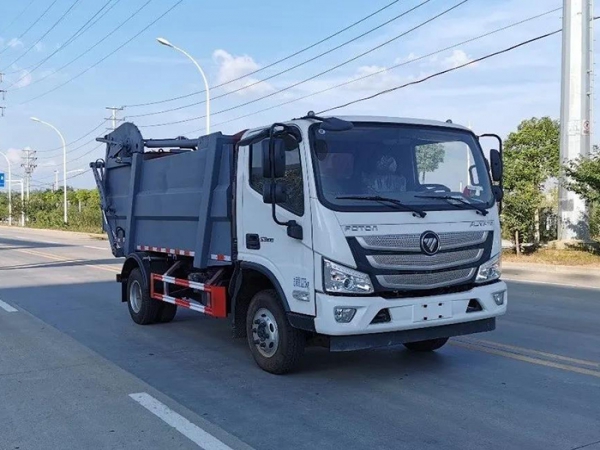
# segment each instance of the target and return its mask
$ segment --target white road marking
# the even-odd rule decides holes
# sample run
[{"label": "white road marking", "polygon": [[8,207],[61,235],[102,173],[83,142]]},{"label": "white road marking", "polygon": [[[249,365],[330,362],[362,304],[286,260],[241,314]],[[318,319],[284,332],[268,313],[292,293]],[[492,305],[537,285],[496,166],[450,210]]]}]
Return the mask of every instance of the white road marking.
[{"label": "white road marking", "polygon": [[585,285],[584,286],[580,285],[571,284],[563,283],[550,282],[530,280],[525,280],[521,279],[513,278],[502,277],[502,280],[506,281],[523,283],[532,284],[537,284],[550,285],[564,287],[568,287],[582,289],[598,290],[600,287],[591,286]]},{"label": "white road marking", "polygon": [[8,312],[18,312],[18,310],[10,305],[0,300],[0,308],[1,308]]},{"label": "white road marking", "polygon": [[234,450],[212,435],[169,408],[158,400],[146,393],[140,393],[129,394],[130,397],[152,413],[185,436],[204,450]]},{"label": "white road marking", "polygon": [[84,245],[83,247],[85,248],[101,250],[110,251],[110,249],[102,247],[90,246]]}]

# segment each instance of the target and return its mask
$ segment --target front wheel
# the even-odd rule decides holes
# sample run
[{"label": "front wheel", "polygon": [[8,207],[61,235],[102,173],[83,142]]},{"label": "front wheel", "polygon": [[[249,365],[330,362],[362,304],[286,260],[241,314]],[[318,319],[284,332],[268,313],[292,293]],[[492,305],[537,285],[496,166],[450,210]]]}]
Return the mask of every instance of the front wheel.
[{"label": "front wheel", "polygon": [[300,362],[305,349],[305,335],[302,331],[292,327],[287,319],[285,312],[277,295],[274,290],[264,290],[256,294],[251,301],[246,318],[246,327],[249,346],[256,363],[265,371],[275,374],[285,374],[296,368]]},{"label": "front wheel", "polygon": [[446,344],[449,338],[437,338],[439,339],[434,339],[415,342],[405,343],[404,346],[408,349],[412,351],[419,352],[429,352],[434,351],[440,348]]}]

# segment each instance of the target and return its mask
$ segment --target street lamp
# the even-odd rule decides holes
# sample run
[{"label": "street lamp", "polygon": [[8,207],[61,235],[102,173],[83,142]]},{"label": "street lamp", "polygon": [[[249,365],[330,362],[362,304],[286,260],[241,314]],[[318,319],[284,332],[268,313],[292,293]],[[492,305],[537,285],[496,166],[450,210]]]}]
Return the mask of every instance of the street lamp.
[{"label": "street lamp", "polygon": [[194,63],[201,75],[204,81],[205,86],[206,98],[206,134],[210,134],[210,91],[208,81],[206,76],[204,72],[200,66],[194,58],[184,50],[180,48],[175,46],[165,39],[160,37],[156,39],[160,44],[164,45],[182,53]]},{"label": "street lamp", "polygon": [[63,175],[64,207],[64,223],[66,224],[68,223],[67,208],[67,181],[66,158],[66,145],[64,137],[56,127],[49,123],[41,120],[35,117],[31,117],[31,120],[41,123],[48,126],[54,130],[59,136],[62,142],[63,150]]},{"label": "street lamp", "polygon": [[12,188],[11,184],[12,182],[11,167],[11,163],[8,157],[5,153],[1,152],[0,153],[6,160],[8,165],[8,206],[9,222],[9,226],[13,225],[12,224],[12,201],[11,192]]}]

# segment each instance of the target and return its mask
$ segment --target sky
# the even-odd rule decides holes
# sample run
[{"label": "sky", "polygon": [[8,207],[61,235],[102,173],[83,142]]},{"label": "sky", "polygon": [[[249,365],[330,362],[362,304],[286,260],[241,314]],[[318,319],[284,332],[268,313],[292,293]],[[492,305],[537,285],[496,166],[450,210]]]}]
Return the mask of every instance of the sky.
[{"label": "sky", "polygon": [[[92,173],[84,171],[92,160],[104,157],[104,149],[92,139],[108,132],[107,107],[125,107],[117,117],[137,124],[146,138],[196,137],[204,133],[205,115],[204,92],[173,101],[144,106],[134,106],[192,94],[205,88],[199,72],[183,54],[157,43],[156,37],[162,37],[191,54],[205,71],[211,90],[211,131],[229,133],[305,115],[310,110],[319,111],[430,75],[561,27],[561,10],[472,42],[460,43],[562,6],[562,0],[400,0],[379,12],[392,0],[305,0],[301,2],[221,0],[21,0],[0,2],[0,72],[5,73],[0,89],[8,92],[0,104],[7,108],[0,122],[0,149],[9,155],[15,177],[21,177],[21,149],[29,147],[37,151],[37,167],[33,174],[33,186],[44,187],[53,181],[55,169],[62,173],[62,152],[58,135],[50,128],[29,119],[33,115],[59,128],[67,142],[67,170],[73,187],[93,187]],[[335,114],[400,116],[444,120],[471,126],[476,133],[494,132],[506,137],[522,120],[536,116],[559,118],[561,38],[560,34],[410,87],[335,111]],[[348,27],[345,31],[280,63],[273,64]],[[259,72],[234,82],[226,83],[255,71]],[[0,170],[6,170],[6,162],[0,158]],[[349,26],[372,14],[356,26]]]}]

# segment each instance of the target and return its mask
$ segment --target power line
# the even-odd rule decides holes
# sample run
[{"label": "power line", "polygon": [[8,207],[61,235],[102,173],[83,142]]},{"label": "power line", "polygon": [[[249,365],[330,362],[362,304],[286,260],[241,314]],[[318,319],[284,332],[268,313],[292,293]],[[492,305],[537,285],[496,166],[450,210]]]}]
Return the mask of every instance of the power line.
[{"label": "power line", "polygon": [[28,9],[33,3],[36,0],[31,0],[25,7],[24,9],[19,12],[7,26],[3,29],[1,33],[3,34],[7,32],[22,16]]},{"label": "power line", "polygon": [[[122,22],[113,29],[102,38],[82,53],[59,68],[52,72],[34,81],[25,87],[29,87],[34,85],[52,76],[61,71],[83,57],[89,53],[99,45],[112,36],[117,31],[121,28],[137,15],[150,4],[154,0],[147,0],[144,4]],[[12,89],[13,91],[19,89],[19,87]]]},{"label": "power line", "polygon": [[15,64],[19,61],[25,56],[34,48],[52,31],[59,25],[70,12],[81,0],[75,0],[71,5],[59,18],[40,38],[26,49],[24,53],[23,53],[18,57],[6,66],[3,70],[10,67]]},{"label": "power line", "polygon": [[[18,41],[24,36],[40,21],[57,2],[59,0],[53,0],[52,2],[42,14],[22,33],[16,38],[15,37],[16,41]],[[0,50],[0,54],[4,53],[9,47],[7,45],[4,49]]]},{"label": "power line", "polygon": [[[340,49],[372,33],[401,18],[430,2],[432,0],[424,0],[419,4],[401,13],[379,25],[370,29],[363,33],[332,48],[315,56],[301,62],[291,67],[278,72],[263,79],[252,82],[241,87],[214,97],[211,100],[219,99],[250,88],[296,69]],[[155,112],[128,116],[128,118],[135,118],[156,115],[180,110],[196,106],[207,102],[203,100],[194,103],[178,107]]]},{"label": "power line", "polygon": [[[103,120],[101,123],[91,130],[77,139],[66,144],[67,147],[82,140],[93,133],[100,128],[105,124],[106,120]],[[62,146],[58,147],[44,150],[39,150],[37,151],[44,152],[51,152],[59,150],[63,151],[62,150]]]},{"label": "power line", "polygon": [[[389,8],[401,0],[395,0],[381,8],[338,31],[310,45],[265,66],[223,83],[211,87],[211,89],[215,89],[227,85],[265,70],[301,54],[337,36],[354,27]],[[170,102],[197,95],[205,92],[205,89],[188,94],[157,101],[128,105],[124,105],[124,107],[129,108],[141,107]]]},{"label": "power line", "polygon": [[498,51],[488,54],[465,63],[430,75],[423,78],[384,90],[368,96],[364,97],[336,106],[328,108],[318,112],[317,114],[321,114],[338,109],[342,108],[361,102],[375,98],[379,96],[393,92],[410,86],[419,84],[429,80],[454,71],[485,60],[511,51],[521,47],[559,33],[563,30],[561,29],[544,34]]},{"label": "power line", "polygon": [[[463,0],[453,6],[422,22],[408,30],[390,39],[341,63],[303,80],[276,91],[270,93],[258,98],[229,108],[223,109],[211,114],[211,117],[217,115],[237,109],[257,102],[273,96],[303,84],[348,64],[403,37],[411,33],[450,12],[469,1],[470,0]],[[155,124],[143,125],[139,125],[139,127],[158,127],[188,122],[206,117],[203,115],[177,121],[167,122]]]},{"label": "power line", "polygon": [[[13,82],[9,87],[10,88],[20,82],[22,79],[36,70],[55,55],[67,47],[91,28],[97,23],[122,0],[117,0],[106,10],[107,6],[114,0],[109,0],[71,36],[59,47],[53,52],[37,63],[22,69],[27,71],[27,73],[23,74],[20,78]],[[22,70],[17,70],[12,72],[7,72],[10,74],[18,73]]]},{"label": "power line", "polygon": [[[322,94],[341,87],[355,83],[404,66],[409,65],[444,52],[487,37],[545,16],[563,9],[559,7],[504,26],[474,37],[440,49],[382,69],[329,87],[309,94],[250,113],[246,114],[215,124],[215,126],[223,125],[229,123],[265,112],[318,95]],[[199,129],[191,130],[182,135],[187,135],[204,130],[204,127]]]},{"label": "power line", "polygon": [[114,50],[92,65],[73,77],[53,88],[24,102],[22,102],[18,105],[24,105],[43,97],[57,90],[88,72],[90,70],[97,66],[124,47],[138,37],[179,5],[184,1],[182,0],[178,0],[172,6],[141,30]]}]

